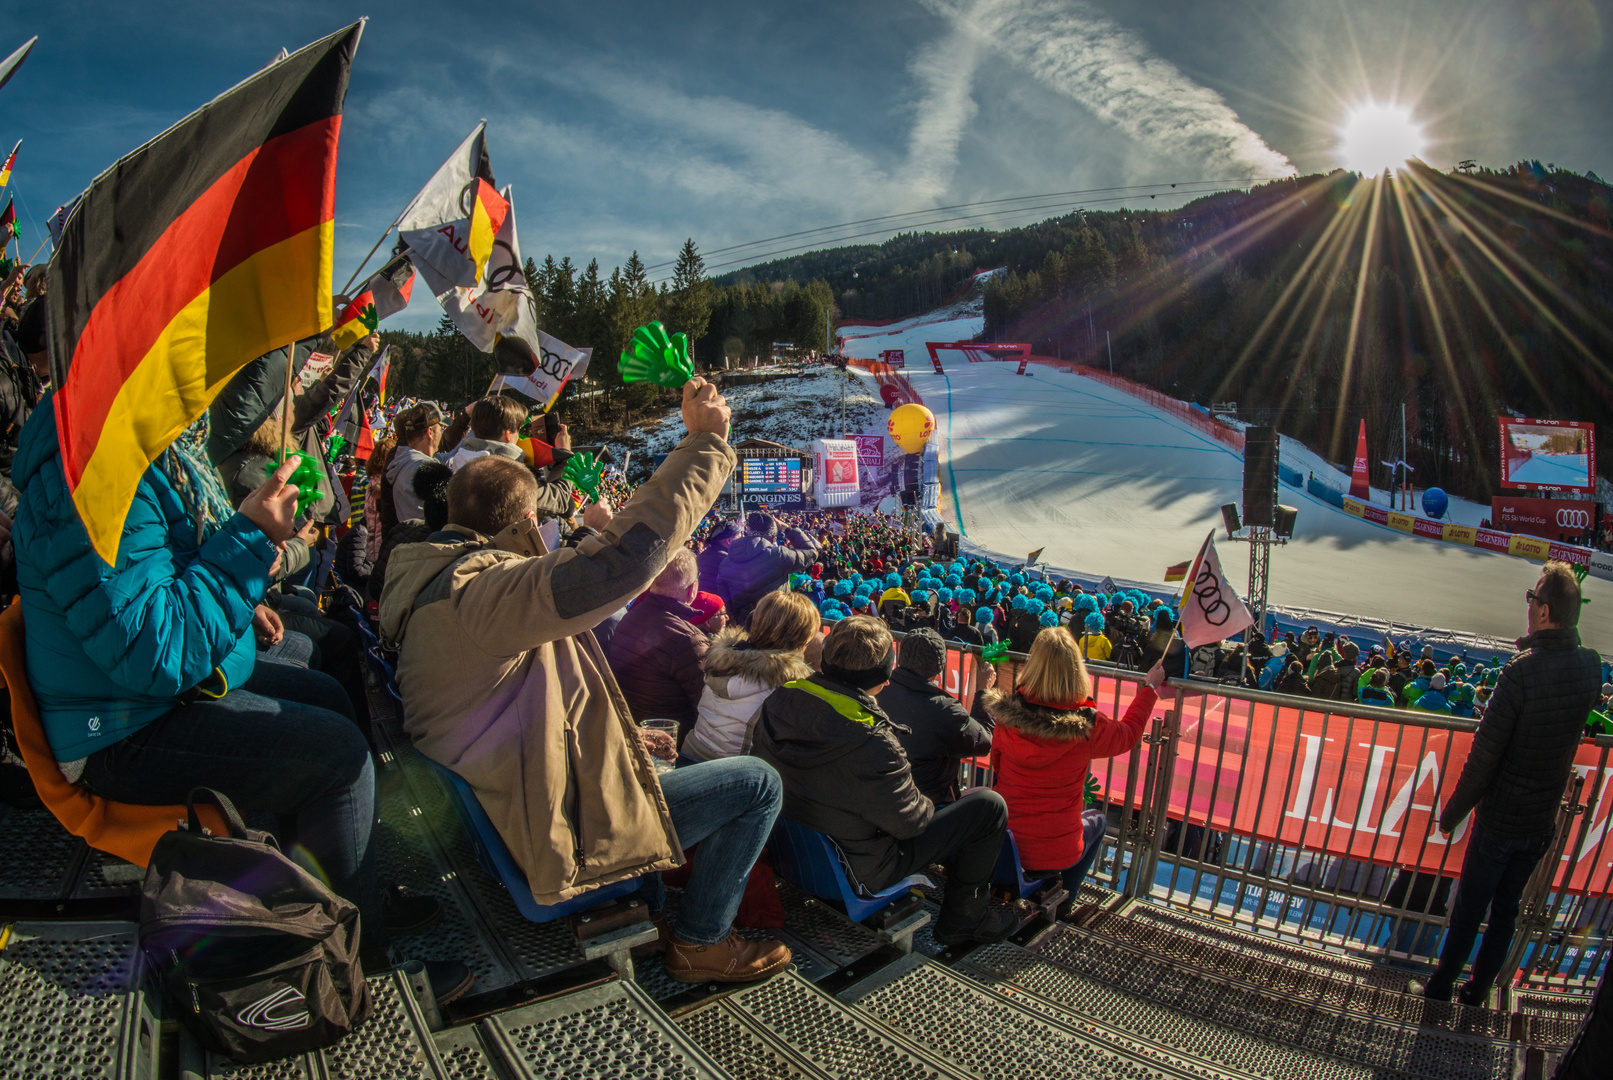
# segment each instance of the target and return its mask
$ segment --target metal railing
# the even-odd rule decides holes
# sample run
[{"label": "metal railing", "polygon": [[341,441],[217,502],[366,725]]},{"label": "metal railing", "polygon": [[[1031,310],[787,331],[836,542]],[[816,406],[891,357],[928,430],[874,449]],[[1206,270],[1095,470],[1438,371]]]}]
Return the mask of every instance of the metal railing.
[{"label": "metal railing", "polygon": [[[1195,913],[1273,937],[1373,959],[1430,962],[1438,958],[1472,817],[1448,837],[1437,830],[1438,816],[1462,769],[1477,721],[1430,713],[1287,696],[1194,679],[1170,679],[1162,690],[1151,721],[1136,750],[1091,764],[1109,826],[1092,877],[1127,896]],[[1518,986],[1590,991],[1608,956],[1613,919],[1613,842],[1609,842],[1613,736],[1582,743],[1563,802],[1553,845],[1527,887],[1503,981],[1517,972]],[[1099,711],[1121,717],[1144,681],[1141,673],[1090,664]],[[968,708],[982,680],[981,650],[950,641],[943,686]],[[1014,654],[997,668],[1000,689],[1011,690],[1025,656]],[[991,785],[991,770],[977,765],[964,771],[974,785]]]}]

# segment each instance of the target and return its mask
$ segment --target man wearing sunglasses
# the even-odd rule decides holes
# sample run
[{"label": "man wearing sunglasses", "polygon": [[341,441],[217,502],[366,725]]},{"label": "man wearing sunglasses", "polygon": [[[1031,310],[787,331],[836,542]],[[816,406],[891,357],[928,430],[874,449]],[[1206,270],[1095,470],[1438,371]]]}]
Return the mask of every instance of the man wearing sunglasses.
[{"label": "man wearing sunglasses", "polygon": [[1508,953],[1524,888],[1535,867],[1552,843],[1557,813],[1589,710],[1600,700],[1600,659],[1595,651],[1581,646],[1577,627],[1581,605],[1580,584],[1566,562],[1547,562],[1535,587],[1526,591],[1527,633],[1501,673],[1454,792],[1438,821],[1441,832],[1452,834],[1471,811],[1475,811],[1440,964],[1426,985],[1414,980],[1410,989],[1434,1000],[1449,1001],[1488,908],[1490,920],[1467,983],[1456,996],[1467,1005],[1484,1005]]}]

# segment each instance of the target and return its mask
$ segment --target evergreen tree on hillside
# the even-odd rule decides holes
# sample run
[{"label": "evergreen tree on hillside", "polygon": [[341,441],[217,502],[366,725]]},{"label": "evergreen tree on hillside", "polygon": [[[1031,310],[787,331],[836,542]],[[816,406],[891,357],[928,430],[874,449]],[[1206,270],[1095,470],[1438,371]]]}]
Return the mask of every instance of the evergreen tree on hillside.
[{"label": "evergreen tree on hillside", "polygon": [[670,331],[687,333],[692,345],[706,334],[711,319],[715,290],[704,271],[704,262],[693,239],[689,237],[678,256],[666,305]]}]

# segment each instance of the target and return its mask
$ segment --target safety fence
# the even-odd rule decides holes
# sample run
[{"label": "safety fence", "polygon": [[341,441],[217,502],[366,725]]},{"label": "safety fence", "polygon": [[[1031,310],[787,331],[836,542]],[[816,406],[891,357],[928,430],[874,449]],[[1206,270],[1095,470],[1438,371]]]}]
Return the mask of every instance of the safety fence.
[{"label": "safety fence", "polygon": [[[1266,935],[1372,958],[1430,961],[1438,956],[1472,824],[1471,816],[1448,836],[1437,829],[1438,815],[1455,788],[1478,724],[1474,720],[1260,692],[1226,684],[1172,679],[1162,689],[1147,730],[1134,751],[1092,762],[1109,828],[1093,876],[1126,895],[1221,920]],[[1518,985],[1589,991],[1606,961],[1613,918],[1613,846],[1607,834],[1613,807],[1613,736],[1582,742],[1562,802],[1554,842],[1526,890],[1504,978],[1517,971]],[[949,641],[942,686],[969,708],[986,680],[980,650]],[[1104,714],[1121,717],[1142,687],[1142,674],[1093,663],[1094,700]],[[996,666],[999,690],[1011,690],[1025,657],[1015,653]],[[992,784],[988,758],[965,769],[967,783]]]},{"label": "safety fence", "polygon": [[1195,408],[1190,404],[1121,376],[1099,369],[1040,355],[1033,355],[1030,359],[1034,363],[1058,367],[1065,371],[1080,375],[1121,391],[1188,424],[1197,430],[1241,454],[1244,450],[1244,436],[1242,432]]}]

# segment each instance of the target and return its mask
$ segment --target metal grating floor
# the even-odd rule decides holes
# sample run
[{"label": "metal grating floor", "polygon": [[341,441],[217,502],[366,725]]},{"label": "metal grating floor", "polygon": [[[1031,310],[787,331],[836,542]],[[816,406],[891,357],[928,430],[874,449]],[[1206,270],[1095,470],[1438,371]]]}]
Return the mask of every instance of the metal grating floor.
[{"label": "metal grating floor", "polygon": [[[793,1073],[756,1072],[757,1062],[770,1060],[769,1053],[787,1061],[810,1061],[812,1071],[797,1070],[799,1075],[831,1077],[840,1080],[942,1080],[975,1078],[973,1071],[946,1068],[900,1038],[887,1032],[793,974],[783,974],[714,1001],[681,1017],[679,1022],[724,1067],[732,1066],[735,1076],[789,1076]],[[707,1012],[719,1012],[717,1019],[705,1016]]]},{"label": "metal grating floor", "polygon": [[932,1051],[959,1069],[968,1069],[986,1080],[1017,1080],[1029,1076],[1075,1080],[1207,1078],[1228,1076],[1227,1071],[1151,1048],[1146,1049],[1075,1026],[1073,1017],[1058,1018],[1049,1011],[1027,1008],[1013,997],[995,992],[915,954],[841,995],[884,1025]]},{"label": "metal grating floor", "polygon": [[[1510,1043],[1460,1034],[1427,1025],[1385,1022],[1374,1015],[1319,1008],[1298,993],[1292,996],[1257,989],[1243,980],[1193,969],[1168,958],[1135,950],[1068,928],[1060,928],[1033,946],[1034,954],[1141,999],[1237,1030],[1244,1035],[1352,1063],[1369,1065],[1388,1072],[1447,1080],[1488,1080],[1510,1069],[1514,1049]],[[1506,1016],[1485,1010],[1463,1010],[1482,1022],[1505,1029]],[[1417,1001],[1399,994],[1395,1007],[1411,1007]],[[1436,1006],[1434,1012],[1455,1013],[1452,1007]]]},{"label": "metal grating floor", "polygon": [[1151,924],[1100,912],[1080,926],[1064,926],[1033,949],[1063,963],[1069,955],[1100,953],[1107,950],[1144,953],[1151,958],[1216,978],[1306,1009],[1325,1009],[1345,1017],[1416,1027],[1422,1024],[1492,1039],[1507,1039],[1511,1022],[1507,1013],[1455,1004],[1440,1007],[1404,993],[1406,974],[1398,971],[1393,990],[1317,968],[1286,964],[1254,954],[1253,950],[1231,948],[1205,938],[1176,933]]},{"label": "metal grating floor", "polygon": [[55,900],[69,896],[88,847],[69,832],[45,809],[26,810],[0,805],[0,834],[6,836],[10,849],[22,856],[0,860],[0,899],[39,900]]}]

